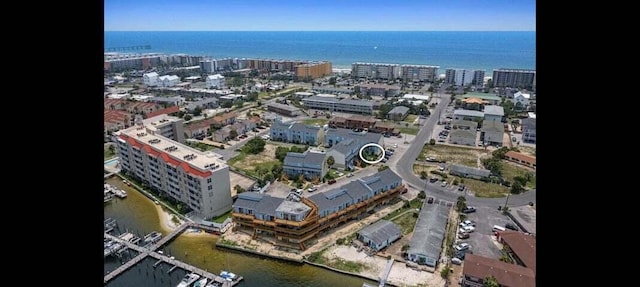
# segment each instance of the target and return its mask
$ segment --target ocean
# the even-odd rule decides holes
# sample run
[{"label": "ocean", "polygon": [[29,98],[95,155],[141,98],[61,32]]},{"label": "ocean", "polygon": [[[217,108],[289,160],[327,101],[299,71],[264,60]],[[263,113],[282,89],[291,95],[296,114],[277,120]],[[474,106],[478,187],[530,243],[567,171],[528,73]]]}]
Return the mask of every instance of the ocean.
[{"label": "ocean", "polygon": [[172,54],[180,53],[218,58],[262,58],[317,61],[326,60],[332,62],[333,68],[351,68],[352,62],[366,62],[431,65],[440,66],[439,73],[444,73],[446,68],[475,69],[485,70],[488,76],[497,68],[536,69],[536,32],[433,32],[429,31],[401,32],[336,32],[318,32],[314,31],[294,32],[252,32],[188,31],[140,32],[104,31],[104,48],[150,45],[151,50],[138,50],[138,52],[154,52]]}]

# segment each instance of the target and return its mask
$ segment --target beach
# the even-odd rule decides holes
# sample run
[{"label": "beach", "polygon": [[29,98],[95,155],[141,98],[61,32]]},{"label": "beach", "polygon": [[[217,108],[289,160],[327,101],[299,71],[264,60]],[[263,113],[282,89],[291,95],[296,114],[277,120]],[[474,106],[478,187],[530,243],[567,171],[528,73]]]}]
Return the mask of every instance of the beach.
[{"label": "beach", "polygon": [[[173,219],[174,215],[166,210],[160,205],[156,203],[156,209],[158,214],[161,227],[164,232],[169,233],[177,228],[184,223],[184,220],[180,219],[176,216],[178,220],[177,224]],[[193,237],[204,236],[215,236],[211,234],[199,229],[196,231],[188,229],[179,236]]]}]

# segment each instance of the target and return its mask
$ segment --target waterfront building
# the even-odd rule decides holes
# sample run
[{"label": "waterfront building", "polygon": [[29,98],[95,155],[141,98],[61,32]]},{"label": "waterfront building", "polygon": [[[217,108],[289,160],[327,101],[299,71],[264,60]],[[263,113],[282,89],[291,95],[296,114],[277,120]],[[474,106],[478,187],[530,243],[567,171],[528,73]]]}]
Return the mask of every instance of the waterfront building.
[{"label": "waterfront building", "polygon": [[364,243],[364,245],[369,247],[374,251],[379,251],[390,245],[402,236],[402,232],[399,226],[391,221],[385,220],[380,220],[366,227],[357,232],[357,239]]},{"label": "waterfront building", "polygon": [[503,87],[518,88],[522,88],[530,90],[535,90],[536,86],[536,70],[513,69],[509,69],[501,68],[493,71],[493,77],[492,79],[494,87]]},{"label": "waterfront building", "polygon": [[368,215],[370,210],[379,205],[386,204],[399,195],[404,188],[401,178],[390,169],[386,169],[371,176],[352,181],[341,187],[307,197],[291,196],[287,199],[273,197],[265,194],[249,192],[239,194],[237,199],[233,206],[232,217],[237,231],[250,234],[254,239],[259,238],[280,246],[304,250],[319,236],[327,232],[332,228],[351,219],[360,219]]},{"label": "waterfront building", "polygon": [[414,227],[414,233],[409,245],[407,252],[407,259],[422,265],[426,265],[435,268],[440,257],[448,219],[450,208],[444,205],[436,204],[428,204],[425,200]]},{"label": "waterfront building", "polygon": [[231,209],[232,202],[230,185],[229,168],[219,155],[212,152],[203,152],[184,145],[184,133],[181,128],[182,119],[162,115],[156,117],[140,121],[130,128],[116,132],[118,154],[122,171],[147,185],[152,189],[183,203],[203,218],[210,218],[223,214]]},{"label": "waterfront building", "polygon": [[436,79],[439,66],[420,65],[401,65],[401,76],[404,82],[432,82]]},{"label": "waterfront building", "polygon": [[295,73],[299,80],[308,79],[316,79],[321,78],[325,76],[331,75],[332,71],[332,67],[331,63],[326,61],[320,62],[311,62],[302,64],[295,66]]},{"label": "waterfront building", "polygon": [[371,63],[357,62],[352,64],[351,75],[354,78],[380,79],[387,80],[392,80],[400,78],[400,65],[396,64],[380,63]]}]

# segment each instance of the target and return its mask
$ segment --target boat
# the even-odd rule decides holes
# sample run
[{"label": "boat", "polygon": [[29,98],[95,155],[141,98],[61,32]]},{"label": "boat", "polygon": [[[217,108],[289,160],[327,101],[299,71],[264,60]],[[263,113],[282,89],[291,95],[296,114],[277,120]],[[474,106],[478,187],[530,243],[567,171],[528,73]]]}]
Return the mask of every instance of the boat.
[{"label": "boat", "polygon": [[204,277],[202,278],[195,283],[194,283],[193,287],[205,287],[205,285],[206,285],[208,281],[206,277],[205,279]]},{"label": "boat", "polygon": [[221,277],[225,280],[229,281],[233,281],[237,279],[237,275],[233,273],[226,271],[222,271],[219,276]]},{"label": "boat", "polygon": [[178,283],[177,287],[187,287],[191,285],[193,283],[200,278],[200,275],[198,275],[194,273],[192,273],[185,275],[185,277]]},{"label": "boat", "polygon": [[144,242],[147,243],[154,243],[158,241],[162,236],[162,234],[156,231],[154,231],[144,236]]}]

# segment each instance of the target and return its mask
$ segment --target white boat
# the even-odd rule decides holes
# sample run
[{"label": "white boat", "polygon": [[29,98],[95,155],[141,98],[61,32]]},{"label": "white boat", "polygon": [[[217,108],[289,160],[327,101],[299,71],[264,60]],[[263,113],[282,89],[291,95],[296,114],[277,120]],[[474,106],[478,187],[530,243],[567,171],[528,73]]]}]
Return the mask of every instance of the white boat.
[{"label": "white boat", "polygon": [[178,287],[187,287],[191,285],[193,283],[200,278],[200,275],[198,275],[194,273],[190,273],[190,274],[185,275],[185,277],[181,280],[177,286]]},{"label": "white boat", "polygon": [[226,271],[222,271],[219,276],[228,281],[235,281],[233,280],[237,279],[237,275],[233,273]]},{"label": "white boat", "polygon": [[194,283],[193,287],[205,287],[205,285],[206,285],[208,281],[207,278],[202,278],[199,280],[195,283]]}]

